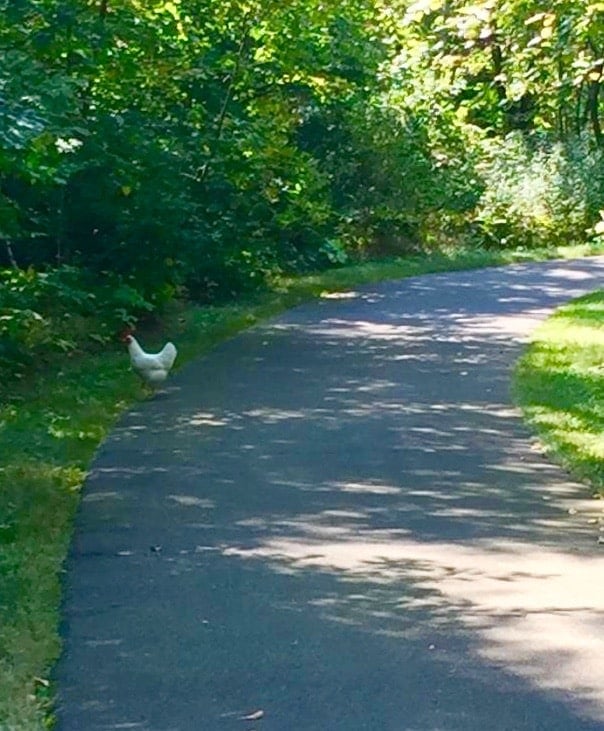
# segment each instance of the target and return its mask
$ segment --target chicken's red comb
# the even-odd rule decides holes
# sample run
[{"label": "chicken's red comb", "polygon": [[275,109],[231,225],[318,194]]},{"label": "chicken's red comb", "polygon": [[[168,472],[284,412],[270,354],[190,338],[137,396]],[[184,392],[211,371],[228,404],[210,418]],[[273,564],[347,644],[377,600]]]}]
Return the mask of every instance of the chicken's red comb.
[{"label": "chicken's red comb", "polygon": [[119,339],[122,341],[126,341],[128,337],[133,335],[134,331],[132,328],[128,327],[122,330],[119,335]]}]

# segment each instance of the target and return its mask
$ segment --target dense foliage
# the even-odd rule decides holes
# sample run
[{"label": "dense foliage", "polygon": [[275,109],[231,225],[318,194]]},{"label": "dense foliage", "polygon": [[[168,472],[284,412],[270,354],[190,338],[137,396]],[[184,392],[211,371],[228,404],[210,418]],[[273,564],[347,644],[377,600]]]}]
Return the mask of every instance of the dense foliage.
[{"label": "dense foliage", "polygon": [[0,268],[0,366],[18,375],[47,351],[73,352],[83,342],[107,342],[121,325],[179,296],[209,303],[269,285],[277,276],[343,264],[351,258],[401,254],[459,239],[480,246],[544,245],[580,240],[601,230],[598,211],[604,207],[604,174],[602,170],[601,88],[604,58],[604,3],[565,0],[546,10],[535,0],[321,0],[187,0],[63,0],[0,0]]}]

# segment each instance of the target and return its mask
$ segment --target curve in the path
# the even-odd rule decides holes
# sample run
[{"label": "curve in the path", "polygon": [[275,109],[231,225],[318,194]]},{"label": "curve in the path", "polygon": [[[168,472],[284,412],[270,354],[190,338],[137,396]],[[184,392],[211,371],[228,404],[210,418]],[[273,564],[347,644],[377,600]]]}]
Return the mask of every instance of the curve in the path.
[{"label": "curve in the path", "polygon": [[[531,327],[560,302],[604,285],[604,258],[425,276],[377,285],[301,307],[230,340],[177,375],[166,394],[129,412],[100,450],[85,487],[66,580],[65,652],[57,670],[60,730],[246,731],[593,731],[604,728],[604,558],[591,517],[599,503],[534,449],[508,394],[510,370]],[[259,709],[265,714],[256,721],[240,718]]]}]

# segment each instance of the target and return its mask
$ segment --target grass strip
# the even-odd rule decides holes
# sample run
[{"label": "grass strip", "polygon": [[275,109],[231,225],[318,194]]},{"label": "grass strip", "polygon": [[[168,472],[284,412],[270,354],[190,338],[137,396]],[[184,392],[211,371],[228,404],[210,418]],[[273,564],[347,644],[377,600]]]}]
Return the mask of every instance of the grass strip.
[{"label": "grass strip", "polygon": [[573,475],[591,485],[595,495],[604,495],[604,291],[598,291],[562,306],[535,331],[529,348],[519,362],[515,372],[513,392],[528,421],[533,427],[547,451]]}]

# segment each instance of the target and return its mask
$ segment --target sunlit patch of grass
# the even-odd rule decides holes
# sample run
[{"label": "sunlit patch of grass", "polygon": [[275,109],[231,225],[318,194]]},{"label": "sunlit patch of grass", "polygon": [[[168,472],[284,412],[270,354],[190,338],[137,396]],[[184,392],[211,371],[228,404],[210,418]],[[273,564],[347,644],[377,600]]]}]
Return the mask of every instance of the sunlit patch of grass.
[{"label": "sunlit patch of grass", "polygon": [[514,392],[529,422],[533,425],[546,448],[576,476],[587,481],[599,492],[604,494],[604,291],[599,291],[562,307],[537,330],[530,346],[518,365],[515,374]]},{"label": "sunlit patch of grass", "polygon": [[[96,448],[115,423],[116,417],[135,401],[143,398],[143,391],[135,375],[128,369],[128,356],[117,343],[100,354],[86,354],[78,358],[50,359],[44,376],[15,387],[0,387],[0,730],[5,731],[37,731],[51,723],[52,687],[47,683],[50,669],[60,650],[59,635],[60,575],[70,538],[81,485]],[[236,304],[206,308],[175,303],[160,321],[140,334],[145,347],[152,349],[171,337],[179,348],[177,367],[211,349],[214,345],[261,320],[325,293],[380,281],[439,271],[473,268],[510,262],[568,256],[573,257],[598,250],[570,249],[493,252],[478,250],[442,250],[426,256],[358,264],[298,278],[281,278],[270,291]],[[583,310],[583,326],[593,329],[591,320],[600,316],[586,305]],[[546,412],[541,413],[542,420],[549,418]]]}]

